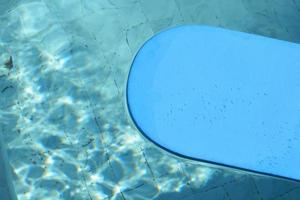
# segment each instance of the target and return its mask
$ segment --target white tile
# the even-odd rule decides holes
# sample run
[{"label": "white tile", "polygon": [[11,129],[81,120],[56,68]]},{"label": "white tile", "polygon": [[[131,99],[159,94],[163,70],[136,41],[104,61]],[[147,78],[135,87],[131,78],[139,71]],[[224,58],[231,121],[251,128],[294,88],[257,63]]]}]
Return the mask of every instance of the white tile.
[{"label": "white tile", "polygon": [[146,40],[150,39],[151,36],[153,36],[153,32],[149,24],[147,23],[143,23],[132,27],[125,32],[126,37],[126,41],[127,40],[132,53],[133,54],[135,54],[139,49],[146,41]]},{"label": "white tile", "polygon": [[52,0],[51,2],[45,1],[45,2],[47,5],[56,16],[59,17],[59,21],[61,19],[63,19],[63,21],[68,21],[75,20],[81,18],[84,13],[83,12],[83,7],[82,0],[71,0],[73,1],[65,0]]},{"label": "white tile", "polygon": [[153,21],[151,20],[155,20],[172,17],[177,15],[179,11],[177,6],[174,0],[166,0],[162,1],[158,0],[154,0],[150,1],[146,0],[140,0],[142,9],[148,20]]},{"label": "white tile", "polygon": [[148,20],[143,12],[140,4],[139,1],[137,1],[133,4],[129,4],[129,6],[119,8],[117,14],[118,12],[118,18],[119,18],[121,23],[126,26],[126,30],[127,29],[133,26],[137,26],[138,25],[146,22]]}]

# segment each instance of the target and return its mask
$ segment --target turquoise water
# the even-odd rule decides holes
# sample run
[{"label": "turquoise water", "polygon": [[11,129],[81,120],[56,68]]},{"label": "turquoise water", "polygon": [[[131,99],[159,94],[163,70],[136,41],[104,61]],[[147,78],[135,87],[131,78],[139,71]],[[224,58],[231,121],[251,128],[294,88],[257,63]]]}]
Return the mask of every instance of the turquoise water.
[{"label": "turquoise water", "polygon": [[[204,24],[253,33],[300,43],[300,0],[229,0],[225,1],[219,0],[206,1],[202,0],[75,0],[23,0],[0,0],[0,133],[7,150],[7,160],[12,169],[12,182],[18,198],[23,200],[48,199],[128,199],[223,199],[227,200],[242,199],[281,199],[296,200],[300,199],[300,185],[296,183],[219,168],[177,158],[157,148],[140,135],[130,120],[126,108],[124,93],[127,75],[133,57],[143,42],[162,29],[183,24]],[[0,185],[0,192],[4,191],[5,185]]]}]

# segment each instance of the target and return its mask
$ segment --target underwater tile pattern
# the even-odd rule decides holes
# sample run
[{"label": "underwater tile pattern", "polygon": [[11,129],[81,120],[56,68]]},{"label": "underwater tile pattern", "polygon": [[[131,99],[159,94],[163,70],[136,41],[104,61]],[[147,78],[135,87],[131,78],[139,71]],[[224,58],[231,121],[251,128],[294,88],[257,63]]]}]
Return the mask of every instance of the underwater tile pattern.
[{"label": "underwater tile pattern", "polygon": [[[171,199],[260,200],[300,200],[300,184],[288,181],[244,173],[239,171],[219,168],[175,157],[159,149],[142,137],[132,123],[126,110],[125,97],[125,88],[127,76],[133,57],[141,45],[154,34],[166,28],[183,24],[204,24],[242,31],[300,43],[300,0],[294,0],[162,0],[30,0],[10,0],[0,1],[0,136],[7,145],[8,160],[13,170],[13,182],[18,199],[26,200],[51,199],[73,200],[92,199],[112,199],[116,200],[145,199],[167,200]],[[0,194],[6,193],[5,188],[0,183]]]}]

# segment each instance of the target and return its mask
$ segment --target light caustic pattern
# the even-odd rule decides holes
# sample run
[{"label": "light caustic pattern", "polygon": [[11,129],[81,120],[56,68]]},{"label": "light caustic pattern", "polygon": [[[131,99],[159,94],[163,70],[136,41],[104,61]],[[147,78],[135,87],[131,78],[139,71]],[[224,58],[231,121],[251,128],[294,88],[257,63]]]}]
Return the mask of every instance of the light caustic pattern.
[{"label": "light caustic pattern", "polygon": [[[254,199],[283,197],[293,199],[300,193],[299,185],[221,169],[214,169],[196,162],[180,159],[164,152],[142,138],[131,122],[126,111],[124,92],[128,70],[134,55],[144,41],[160,30],[175,25],[192,23],[214,25],[276,37],[296,42],[300,42],[299,25],[293,22],[300,14],[300,1],[289,1],[285,5],[275,0],[270,10],[268,1],[260,1],[254,4],[244,0],[230,0],[225,4],[220,1],[172,0],[161,1],[133,0],[107,0],[99,1],[73,0],[67,1],[55,0],[53,1],[23,1],[19,3],[9,0],[6,7],[1,5],[0,36],[1,56],[0,71],[0,130],[7,144],[9,161],[13,169],[14,184],[18,199],[169,199],[236,199],[246,197]],[[13,61],[12,68],[8,69],[5,64],[11,55]],[[274,191],[266,188],[269,184],[282,189]]]}]

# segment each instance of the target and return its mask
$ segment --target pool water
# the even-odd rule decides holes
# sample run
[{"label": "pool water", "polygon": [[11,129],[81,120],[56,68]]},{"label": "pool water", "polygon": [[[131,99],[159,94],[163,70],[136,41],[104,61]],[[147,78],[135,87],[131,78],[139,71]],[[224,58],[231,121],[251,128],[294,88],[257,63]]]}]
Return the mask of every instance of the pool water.
[{"label": "pool water", "polygon": [[[125,101],[125,90],[127,75],[136,52],[146,40],[161,30],[178,25],[187,24],[203,24],[262,35],[283,40],[300,43],[300,0],[210,0],[50,0],[0,1],[0,139],[1,143],[0,166],[0,199],[22,199],[26,200],[53,199],[72,200],[123,199],[190,200],[194,199],[215,200],[269,200],[300,200],[300,184],[294,182],[256,175],[179,158],[163,151],[142,137],[132,122],[128,114]],[[8,170],[1,166],[10,166],[12,173]]]}]

